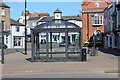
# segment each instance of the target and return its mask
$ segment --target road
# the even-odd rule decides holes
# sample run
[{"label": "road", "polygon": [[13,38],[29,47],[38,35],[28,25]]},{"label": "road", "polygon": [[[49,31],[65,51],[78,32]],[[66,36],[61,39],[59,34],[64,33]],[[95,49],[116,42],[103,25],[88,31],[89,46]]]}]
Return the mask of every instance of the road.
[{"label": "road", "polygon": [[56,73],[52,74],[54,73],[44,74],[36,74],[22,75],[15,75],[3,76],[3,78],[118,78],[118,74],[116,73],[111,73],[97,72],[91,72],[93,73],[89,72],[85,72],[87,73]]}]

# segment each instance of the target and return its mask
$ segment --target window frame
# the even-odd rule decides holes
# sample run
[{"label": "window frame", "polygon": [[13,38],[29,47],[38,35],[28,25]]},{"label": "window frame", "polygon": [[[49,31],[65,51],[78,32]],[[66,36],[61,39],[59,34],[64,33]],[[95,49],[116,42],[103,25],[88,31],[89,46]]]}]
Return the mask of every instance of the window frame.
[{"label": "window frame", "polygon": [[14,37],[13,43],[15,44],[12,44],[16,47],[17,46],[22,46],[21,42],[22,44],[22,38],[20,37]]},{"label": "window frame", "polygon": [[95,5],[96,7],[100,7],[100,3],[98,2],[96,2]]},{"label": "window frame", "polygon": [[1,8],[1,15],[4,16],[5,16],[5,8]]},{"label": "window frame", "polygon": [[2,25],[2,30],[5,30],[5,21],[1,21]]},{"label": "window frame", "polygon": [[103,25],[103,15],[99,14],[95,14],[92,19],[92,25],[95,25],[93,26],[98,25]]}]

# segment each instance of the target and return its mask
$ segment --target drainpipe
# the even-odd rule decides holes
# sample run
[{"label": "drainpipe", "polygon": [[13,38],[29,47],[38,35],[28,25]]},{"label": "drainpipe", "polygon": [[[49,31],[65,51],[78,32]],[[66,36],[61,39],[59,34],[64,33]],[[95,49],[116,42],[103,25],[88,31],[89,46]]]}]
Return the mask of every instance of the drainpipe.
[{"label": "drainpipe", "polygon": [[87,13],[87,37],[88,39],[86,40],[89,40],[89,13]]}]

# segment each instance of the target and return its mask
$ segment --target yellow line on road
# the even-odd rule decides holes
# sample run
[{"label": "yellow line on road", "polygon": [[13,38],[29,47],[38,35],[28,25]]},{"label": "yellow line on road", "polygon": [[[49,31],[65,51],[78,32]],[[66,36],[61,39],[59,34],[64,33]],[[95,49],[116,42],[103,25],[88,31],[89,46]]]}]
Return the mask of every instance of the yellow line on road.
[{"label": "yellow line on road", "polygon": [[107,71],[103,71],[106,73],[120,73],[120,70],[105,70]]}]

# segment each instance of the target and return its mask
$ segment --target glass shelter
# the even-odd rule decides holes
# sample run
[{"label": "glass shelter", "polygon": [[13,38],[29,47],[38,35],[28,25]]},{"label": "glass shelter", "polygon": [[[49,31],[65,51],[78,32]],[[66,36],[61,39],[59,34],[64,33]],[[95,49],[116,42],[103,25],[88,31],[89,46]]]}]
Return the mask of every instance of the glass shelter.
[{"label": "glass shelter", "polygon": [[32,51],[31,58],[32,62],[41,61],[54,61],[60,59],[64,60],[65,61],[69,60],[75,58],[73,59],[81,60],[82,48],[82,43],[81,32],[81,28],[75,24],[70,22],[65,21],[61,19],[62,20],[53,20],[36,26],[35,28],[31,29],[31,43]]}]

